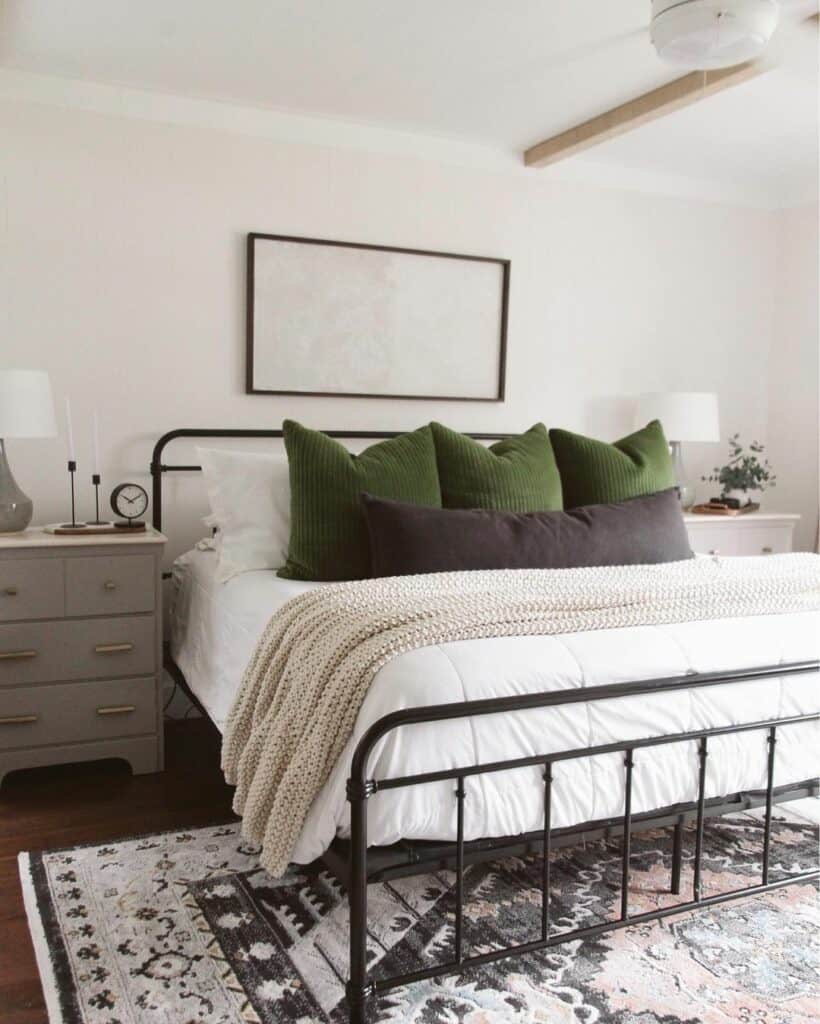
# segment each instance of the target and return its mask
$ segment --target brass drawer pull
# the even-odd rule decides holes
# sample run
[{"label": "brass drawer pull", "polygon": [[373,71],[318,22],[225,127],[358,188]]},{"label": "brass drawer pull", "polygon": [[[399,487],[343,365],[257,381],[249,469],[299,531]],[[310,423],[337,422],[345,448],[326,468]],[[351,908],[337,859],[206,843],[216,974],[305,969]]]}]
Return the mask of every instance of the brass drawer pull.
[{"label": "brass drawer pull", "polygon": [[38,722],[38,715],[34,714],[24,714],[26,715],[8,716],[0,718],[0,725],[7,725],[28,724]]},{"label": "brass drawer pull", "polygon": [[17,651],[12,651],[0,652],[0,660],[18,660],[34,658],[37,654],[37,650],[21,650]]},{"label": "brass drawer pull", "polygon": [[105,590],[112,591],[116,589],[116,582],[112,580],[106,580],[103,585]]},{"label": "brass drawer pull", "polygon": [[99,707],[95,710],[98,715],[114,715],[134,712],[136,709],[136,705],[122,705],[120,706],[115,706]]},{"label": "brass drawer pull", "polygon": [[15,585],[10,585],[5,587],[3,593],[7,596],[17,596],[18,592],[18,587]]},{"label": "brass drawer pull", "polygon": [[113,643],[111,644],[99,644],[95,646],[95,652],[101,654],[127,652],[133,650],[134,645],[131,643]]}]

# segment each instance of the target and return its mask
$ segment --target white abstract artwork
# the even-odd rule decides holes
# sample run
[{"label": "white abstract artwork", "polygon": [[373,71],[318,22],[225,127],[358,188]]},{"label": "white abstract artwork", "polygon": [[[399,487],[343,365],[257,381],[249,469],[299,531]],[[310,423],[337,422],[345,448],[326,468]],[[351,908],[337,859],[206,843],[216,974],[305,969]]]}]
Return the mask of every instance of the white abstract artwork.
[{"label": "white abstract artwork", "polygon": [[254,234],[248,235],[248,284],[247,391],[252,392],[352,395],[358,396],[499,401],[503,398],[509,261],[503,260]]}]

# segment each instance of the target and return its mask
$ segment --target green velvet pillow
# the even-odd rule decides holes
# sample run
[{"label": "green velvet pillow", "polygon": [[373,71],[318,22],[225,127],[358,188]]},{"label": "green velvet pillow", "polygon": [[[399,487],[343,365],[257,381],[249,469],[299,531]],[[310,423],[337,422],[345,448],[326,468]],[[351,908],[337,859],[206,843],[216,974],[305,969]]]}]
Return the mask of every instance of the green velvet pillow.
[{"label": "green velvet pillow", "polygon": [[676,483],[673,466],[667,442],[660,422],[655,420],[640,430],[611,444],[559,429],[552,429],[549,433],[561,477],[565,509],[585,505],[617,502],[673,487]]},{"label": "green velvet pillow", "polygon": [[350,580],[370,576],[369,542],[361,498],[363,492],[386,498],[437,507],[442,507],[432,433],[429,426],[376,444],[357,455],[350,453],[342,444],[320,432],[306,428],[294,421],[286,420],[283,425],[291,488],[291,529],[287,562],[278,572],[279,577],[302,580]]},{"label": "green velvet pillow", "polygon": [[562,505],[560,477],[545,425],[539,423],[523,434],[497,442],[489,448],[464,435],[433,421],[432,426],[444,508],[491,509],[525,513],[561,509]]}]

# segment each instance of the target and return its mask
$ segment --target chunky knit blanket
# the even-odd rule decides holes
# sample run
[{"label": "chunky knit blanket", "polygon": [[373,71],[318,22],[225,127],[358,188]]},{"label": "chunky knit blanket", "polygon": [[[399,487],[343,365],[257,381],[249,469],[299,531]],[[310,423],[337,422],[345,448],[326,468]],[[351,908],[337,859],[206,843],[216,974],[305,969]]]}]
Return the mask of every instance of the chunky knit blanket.
[{"label": "chunky knit blanket", "polygon": [[564,633],[715,618],[783,613],[820,608],[820,555],[793,554],[755,558],[701,558],[661,565],[550,570],[459,572],[356,581],[317,589],[292,599],[272,617],[248,666],[225,730],[222,763],[227,780],[236,786],[234,809],[243,816],[242,834],[262,846],[261,862],[273,875],[283,874],[309,809],[352,734],[360,706],[377,671],[393,657],[416,648],[465,639]]}]

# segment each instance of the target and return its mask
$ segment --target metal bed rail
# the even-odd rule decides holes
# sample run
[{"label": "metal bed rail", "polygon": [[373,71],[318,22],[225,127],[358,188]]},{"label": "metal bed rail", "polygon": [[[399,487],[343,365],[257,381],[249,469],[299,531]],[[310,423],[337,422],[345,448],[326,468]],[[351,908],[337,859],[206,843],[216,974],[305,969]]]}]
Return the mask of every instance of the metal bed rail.
[{"label": "metal bed rail", "polygon": [[[271,439],[283,439],[284,433],[282,428],[268,429],[178,428],[165,433],[156,441],[152,454],[150,469],[152,480],[152,525],[157,531],[162,531],[163,513],[163,476],[169,472],[200,472],[202,467],[196,464],[172,464],[163,462],[163,451],[172,441],[185,438],[194,439],[216,438]],[[321,431],[328,436],[337,439],[360,440],[385,440],[399,436],[403,431],[348,430],[339,429]],[[503,432],[468,433],[473,439],[491,441],[506,439],[513,435]]]},{"label": "metal bed rail", "polygon": [[[371,998],[415,982],[455,974],[474,967],[638,924],[820,878],[818,868],[771,880],[770,853],[777,729],[798,723],[820,720],[819,712],[602,744],[385,779],[369,778],[366,767],[375,745],[389,732],[402,726],[626,697],[820,672],[818,660],[729,672],[696,674],[622,684],[609,684],[580,690],[551,692],[412,708],[385,715],[370,727],[355,748],[346,790],[351,812],[349,883],[350,927],[350,974],[346,989],[351,1024],[365,1024]],[[457,818],[455,848],[455,912],[453,952],[451,960],[390,977],[368,980],[367,951],[367,891],[368,879],[367,802],[375,793],[444,780],[454,780]],[[465,781],[473,776],[531,766],[543,766],[543,811],[540,933],[531,941],[470,956],[464,950],[464,890],[465,856],[464,821]],[[621,897],[619,917],[581,928],[555,933],[550,918],[550,863],[552,828],[553,765],[564,761],[616,752],[624,752],[625,796],[622,829]],[[692,899],[638,914],[630,914],[628,888],[631,847],[634,752],[639,749],[686,742],[697,742],[698,778]],[[758,884],[708,896],[703,893],[702,870],[705,810],[706,765],[711,737],[766,730],[767,736],[766,789],[761,879]],[[670,892],[679,895],[682,852],[682,825],[675,825]]]}]

